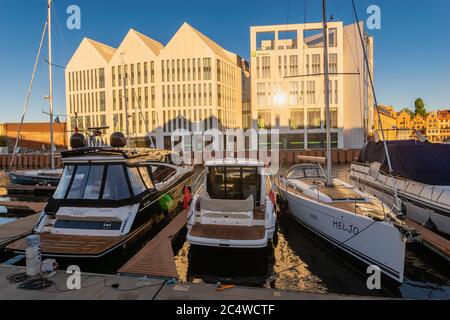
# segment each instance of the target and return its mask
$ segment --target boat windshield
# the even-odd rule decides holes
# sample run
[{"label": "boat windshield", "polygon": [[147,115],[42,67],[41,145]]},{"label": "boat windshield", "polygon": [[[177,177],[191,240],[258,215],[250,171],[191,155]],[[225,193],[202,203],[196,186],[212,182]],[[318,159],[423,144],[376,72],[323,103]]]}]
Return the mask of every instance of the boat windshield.
[{"label": "boat windshield", "polygon": [[296,168],[289,172],[287,176],[287,179],[292,179],[311,178],[325,178],[325,176],[321,168],[317,167],[299,167],[301,168]]},{"label": "boat windshield", "polygon": [[[87,200],[121,200],[130,198],[132,194],[139,195],[149,189],[153,189],[154,185],[148,167],[125,167],[121,164],[115,165],[87,165],[66,165],[63,174],[56,190],[53,196],[54,199]],[[129,180],[125,177],[127,173]],[[131,184],[131,191],[129,187]]]},{"label": "boat windshield", "polygon": [[245,200],[251,195],[253,195],[253,199],[258,202],[260,198],[260,184],[258,171],[258,167],[210,167],[208,172],[207,185],[208,193],[212,199],[222,199]]}]

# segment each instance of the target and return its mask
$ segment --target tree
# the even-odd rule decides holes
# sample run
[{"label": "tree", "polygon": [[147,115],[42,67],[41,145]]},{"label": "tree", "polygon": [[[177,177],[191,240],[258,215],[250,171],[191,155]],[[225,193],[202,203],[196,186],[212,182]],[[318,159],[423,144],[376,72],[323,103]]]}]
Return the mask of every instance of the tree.
[{"label": "tree", "polygon": [[426,111],[423,99],[419,98],[415,101],[415,115],[419,115],[423,117],[425,117],[427,115],[427,111]]},{"label": "tree", "polygon": [[414,112],[408,108],[403,108],[405,109],[400,110],[399,114],[403,112],[403,111],[407,113],[411,118],[414,117]]}]

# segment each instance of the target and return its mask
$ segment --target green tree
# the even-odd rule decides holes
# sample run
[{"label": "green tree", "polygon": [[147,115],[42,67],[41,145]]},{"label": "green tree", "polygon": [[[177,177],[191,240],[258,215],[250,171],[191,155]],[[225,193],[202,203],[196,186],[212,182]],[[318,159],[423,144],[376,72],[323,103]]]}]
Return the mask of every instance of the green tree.
[{"label": "green tree", "polygon": [[415,115],[419,115],[423,117],[425,117],[427,114],[427,110],[426,112],[425,105],[423,99],[419,98],[415,101]]}]

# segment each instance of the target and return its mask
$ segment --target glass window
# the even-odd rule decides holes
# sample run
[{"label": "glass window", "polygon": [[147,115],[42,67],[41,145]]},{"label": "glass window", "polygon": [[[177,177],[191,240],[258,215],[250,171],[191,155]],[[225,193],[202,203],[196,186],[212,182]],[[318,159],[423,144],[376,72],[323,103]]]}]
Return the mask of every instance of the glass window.
[{"label": "glass window", "polygon": [[256,168],[248,168],[244,167],[243,169],[242,167],[242,179],[243,195],[243,199],[247,199],[250,195],[253,195],[254,202],[259,201],[259,197],[260,196],[258,188],[259,184],[259,180],[258,169]]},{"label": "glass window", "polygon": [[54,199],[64,199],[66,193],[74,171],[76,167],[72,166],[65,166],[64,171],[57,188],[53,196]]},{"label": "glass window", "polygon": [[156,167],[152,167],[152,172],[153,180],[155,183],[159,183],[163,182],[173,175],[176,171],[174,168],[165,166],[154,166]]},{"label": "glass window", "polygon": [[109,165],[107,175],[105,183],[105,188],[103,194],[103,200],[121,200],[130,197],[128,186],[122,165]]},{"label": "glass window", "polygon": [[99,199],[100,192],[102,183],[104,166],[78,166],[76,172],[75,177],[68,195],[68,199]]},{"label": "glass window", "polygon": [[139,171],[137,167],[127,167],[127,169],[129,177],[133,191],[134,195],[138,195],[142,193],[146,190],[146,186],[145,186],[139,173]]},{"label": "glass window", "polygon": [[146,167],[140,167],[138,168],[142,178],[145,184],[148,189],[153,189],[154,187],[153,181],[152,181],[148,171],[148,168]]},{"label": "glass window", "polygon": [[74,179],[67,198],[70,199],[82,199],[82,198],[84,191],[85,186],[87,183],[89,172],[90,167],[88,166],[78,166],[76,170]]}]

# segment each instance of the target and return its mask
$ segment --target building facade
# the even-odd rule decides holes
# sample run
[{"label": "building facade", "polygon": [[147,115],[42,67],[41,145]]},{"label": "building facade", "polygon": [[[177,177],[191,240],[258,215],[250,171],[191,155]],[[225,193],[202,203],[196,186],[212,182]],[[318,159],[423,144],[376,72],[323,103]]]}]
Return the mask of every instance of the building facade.
[{"label": "building facade", "polygon": [[[321,23],[302,24],[259,26],[251,27],[250,35],[251,45],[251,61],[252,127],[262,129],[280,129],[282,149],[305,149],[326,148],[323,61],[323,29]],[[330,95],[332,142],[333,148],[361,148],[367,135],[372,131],[373,115],[373,99],[367,79],[367,69],[364,60],[364,50],[359,39],[358,28],[356,24],[344,26],[342,22],[329,22],[329,49]],[[365,45],[371,71],[373,71],[373,38],[365,37]]]},{"label": "building facade", "polygon": [[66,67],[66,91],[67,111],[70,117],[68,129],[96,127],[108,127],[104,130],[108,137],[113,131],[121,131],[135,141],[142,142],[150,135],[163,135],[170,139],[171,132],[181,129],[205,131],[209,129],[242,128],[243,105],[249,104],[249,75],[248,64],[241,57],[224,49],[185,22],[166,46],[132,29],[128,33],[118,48],[113,48],[89,39],[84,39]]},{"label": "building facade", "polygon": [[[50,123],[37,123],[23,123],[20,131],[19,140],[19,147],[23,150],[35,151],[50,150]],[[0,126],[0,136],[6,138],[8,148],[12,152],[17,138],[17,134],[21,123],[2,123]],[[58,122],[53,125],[54,133],[54,144],[57,149],[66,149],[68,144],[67,141],[66,131],[67,127],[65,122]]]},{"label": "building facade", "polygon": [[[397,140],[397,113],[392,106],[378,105],[378,112],[374,108],[373,127],[374,132],[377,132],[378,137],[381,141],[383,139],[383,135],[380,132],[382,128],[384,135],[384,139],[389,140]],[[379,124],[381,119],[381,125]]]}]

